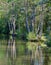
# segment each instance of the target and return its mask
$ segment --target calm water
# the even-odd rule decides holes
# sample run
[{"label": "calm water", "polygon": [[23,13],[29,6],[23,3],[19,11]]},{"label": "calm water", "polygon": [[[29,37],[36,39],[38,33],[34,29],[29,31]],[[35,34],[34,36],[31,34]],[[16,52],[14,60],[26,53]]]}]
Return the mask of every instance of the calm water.
[{"label": "calm water", "polygon": [[[8,48],[7,43],[8,41],[3,39],[4,40],[0,40],[0,65],[51,65],[51,48],[40,48],[39,46],[39,52],[38,50],[38,46],[35,51],[33,48],[32,51],[30,49],[29,51],[26,45],[28,43],[25,41],[16,40],[15,44],[16,52],[16,56],[13,61],[13,58],[11,56],[11,50],[8,51],[9,52],[7,57],[7,51]],[[31,42],[31,44],[32,44],[32,43]],[[9,47],[9,49],[10,49],[10,48]]]}]

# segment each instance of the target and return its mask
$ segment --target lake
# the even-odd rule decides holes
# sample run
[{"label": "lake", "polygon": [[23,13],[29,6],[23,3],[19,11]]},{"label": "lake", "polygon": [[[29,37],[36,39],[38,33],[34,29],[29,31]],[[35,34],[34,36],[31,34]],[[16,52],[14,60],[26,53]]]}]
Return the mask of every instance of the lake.
[{"label": "lake", "polygon": [[[10,46],[9,48],[10,50],[8,50],[8,45],[7,46],[8,40],[6,40],[2,39],[1,41],[0,39],[0,65],[51,65],[51,48],[45,47],[47,48],[40,48],[39,46],[40,51],[39,52],[36,48],[37,51],[34,50],[32,45],[32,51],[30,50],[28,50],[27,45],[27,41],[20,40],[16,40],[15,42],[15,46],[16,54],[15,52],[16,55],[14,59],[11,57],[11,51]],[[8,53],[7,53],[7,49],[8,51]],[[7,54],[9,55],[7,57]],[[31,41],[30,43],[32,44]],[[41,55],[41,59],[40,57]],[[41,60],[42,60],[42,61],[41,62]]]}]

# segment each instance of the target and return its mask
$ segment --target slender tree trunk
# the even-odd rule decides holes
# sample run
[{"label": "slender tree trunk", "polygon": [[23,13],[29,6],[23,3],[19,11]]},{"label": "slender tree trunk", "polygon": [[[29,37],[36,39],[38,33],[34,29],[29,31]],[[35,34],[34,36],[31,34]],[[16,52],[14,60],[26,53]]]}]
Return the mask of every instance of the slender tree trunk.
[{"label": "slender tree trunk", "polygon": [[25,14],[26,20],[26,29],[29,34],[30,31],[28,19],[28,14],[27,16],[28,12],[27,14],[28,10],[28,0],[27,0],[23,3],[25,3],[25,12],[26,16]]},{"label": "slender tree trunk", "polygon": [[12,19],[9,23],[9,24],[10,36],[9,34],[10,37],[9,38],[7,51],[7,57],[9,57],[11,59],[12,63],[10,64],[15,65],[14,61],[15,61],[16,56],[16,52],[15,41],[15,19],[12,15]]},{"label": "slender tree trunk", "polygon": [[36,11],[35,13],[36,9],[35,11],[35,6],[33,6],[32,12],[31,21],[30,25],[31,23],[30,27],[32,32],[35,32],[35,15]]},{"label": "slender tree trunk", "polygon": [[26,27],[28,34],[30,31],[28,20],[28,17],[26,15]]},{"label": "slender tree trunk", "polygon": [[41,5],[42,13],[41,12],[40,17],[41,27],[40,34],[40,38],[42,36],[43,28],[43,11],[44,7],[43,9],[43,4]]},{"label": "slender tree trunk", "polygon": [[37,34],[37,38],[39,36],[41,38],[43,30],[43,4],[41,4],[41,10],[42,10],[40,14],[40,22],[38,26]]}]

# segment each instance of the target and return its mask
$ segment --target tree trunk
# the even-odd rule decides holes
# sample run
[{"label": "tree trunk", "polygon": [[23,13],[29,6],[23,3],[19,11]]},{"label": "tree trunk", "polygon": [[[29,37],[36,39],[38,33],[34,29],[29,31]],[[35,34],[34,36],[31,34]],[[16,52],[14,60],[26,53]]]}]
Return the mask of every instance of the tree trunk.
[{"label": "tree trunk", "polygon": [[10,33],[8,43],[7,53],[7,57],[11,59],[11,65],[15,65],[14,61],[15,61],[16,56],[16,52],[15,39],[15,19],[12,15],[11,20],[9,23],[9,29]]},{"label": "tree trunk", "polygon": [[41,8],[42,10],[40,14],[40,22],[38,26],[37,34],[38,35],[36,36],[41,38],[43,30],[43,4],[41,4]]},{"label": "tree trunk", "polygon": [[26,18],[26,27],[28,34],[30,31],[28,20],[27,15]]},{"label": "tree trunk", "polygon": [[30,25],[31,23],[30,27],[32,32],[35,32],[35,17],[36,11],[35,6],[33,6],[31,18],[31,22]]}]

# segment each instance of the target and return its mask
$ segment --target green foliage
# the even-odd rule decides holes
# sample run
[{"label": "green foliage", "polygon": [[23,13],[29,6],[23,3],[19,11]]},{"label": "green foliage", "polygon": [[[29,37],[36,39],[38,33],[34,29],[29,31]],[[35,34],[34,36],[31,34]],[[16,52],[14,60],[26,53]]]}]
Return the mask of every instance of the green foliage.
[{"label": "green foliage", "polygon": [[32,40],[36,39],[36,34],[35,36],[34,32],[30,32],[27,37],[28,40]]},{"label": "green foliage", "polygon": [[[39,45],[44,48],[48,46],[44,43],[47,41],[47,40],[45,36],[42,36],[41,39],[38,40],[37,38],[38,42],[27,42],[27,46],[28,50],[34,50],[35,52],[37,45]],[[37,37],[35,36],[33,36],[33,39],[32,38],[32,36],[28,36],[30,37],[27,39],[31,40],[33,40]],[[32,32],[31,34],[32,35]]]},{"label": "green foliage", "polygon": [[47,41],[46,36],[43,35],[41,38],[41,40],[46,41],[46,39]]},{"label": "green foliage", "polygon": [[46,43],[48,47],[51,47],[51,33],[50,33],[46,35],[46,39],[47,39]]},{"label": "green foliage", "polygon": [[[9,31],[7,27],[7,23],[9,20],[12,14],[12,11],[14,11],[14,13],[16,20],[16,32],[18,35],[19,38],[21,34],[26,34],[24,36],[28,35],[27,36],[28,41],[29,40],[33,40],[36,39],[36,34],[35,36],[36,32],[35,33],[31,32],[28,34],[27,35],[26,27],[25,18],[26,20],[25,13],[26,15],[25,9],[27,12],[28,18],[28,23],[30,27],[30,24],[32,13],[34,10],[33,6],[34,7],[37,9],[36,10],[36,17],[35,15],[36,23],[35,21],[36,25],[35,28],[39,27],[38,26],[39,20],[40,22],[39,16],[41,12],[39,11],[41,11],[41,7],[38,3],[42,1],[40,0],[28,0],[28,2],[27,4],[27,0],[25,0],[25,3],[24,0],[0,0],[0,34],[4,34],[2,33],[7,34]],[[47,40],[48,40],[47,43],[48,46],[51,46],[51,39],[49,40],[50,35],[49,35],[51,33],[50,31],[49,34],[48,34],[47,28],[50,26],[51,29],[51,8],[50,10],[51,6],[51,1],[49,0],[49,1],[42,5],[46,6],[44,7],[44,11],[42,13],[44,12],[43,16],[44,18],[43,33],[47,33],[46,37],[48,35],[48,37]],[[28,8],[27,11],[25,6],[25,5],[29,4],[27,5],[30,5],[26,7]],[[12,8],[12,4],[13,2],[14,6]],[[22,11],[21,12],[22,7],[24,10]],[[41,0],[44,2],[45,2],[45,0]],[[46,40],[44,38],[43,36],[43,40]],[[35,7],[35,4],[38,6]],[[7,33],[7,31],[8,31],[8,32]],[[12,33],[12,32],[11,31],[11,33]]]}]

